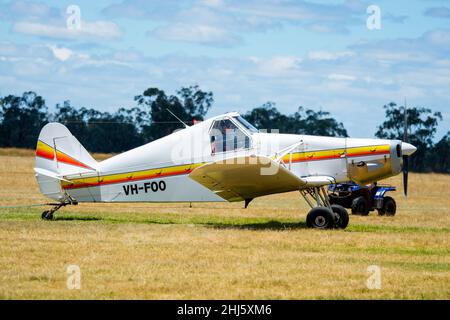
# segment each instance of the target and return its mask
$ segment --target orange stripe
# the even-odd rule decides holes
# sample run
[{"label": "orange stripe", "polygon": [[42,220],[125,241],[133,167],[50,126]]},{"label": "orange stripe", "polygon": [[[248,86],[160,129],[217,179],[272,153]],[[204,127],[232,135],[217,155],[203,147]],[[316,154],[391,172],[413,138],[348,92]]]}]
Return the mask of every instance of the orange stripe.
[{"label": "orange stripe", "polygon": [[88,169],[92,169],[92,168],[86,165],[62,152],[57,150],[57,155],[56,153],[57,159],[58,161],[75,166],[83,167],[84,168]]},{"label": "orange stripe", "polygon": [[[37,146],[36,152],[36,156],[51,160],[54,160],[54,148],[45,143],[40,140],[39,139]],[[80,167],[88,169],[92,169],[92,168],[75,159],[64,153],[58,150],[57,149],[56,154],[57,161],[71,165]]]},{"label": "orange stripe", "polygon": [[37,156],[48,159],[52,160],[54,159],[54,155],[53,151],[49,152],[50,151],[41,148],[36,150],[36,156]]},{"label": "orange stripe", "polygon": [[118,179],[106,181],[99,181],[92,183],[85,183],[69,185],[63,186],[63,189],[74,189],[90,187],[95,187],[103,185],[115,184],[117,183],[137,181],[157,178],[164,177],[174,176],[179,175],[188,174],[193,171],[191,170],[181,170],[183,171],[178,171],[162,174],[154,174],[146,176],[131,178]]}]

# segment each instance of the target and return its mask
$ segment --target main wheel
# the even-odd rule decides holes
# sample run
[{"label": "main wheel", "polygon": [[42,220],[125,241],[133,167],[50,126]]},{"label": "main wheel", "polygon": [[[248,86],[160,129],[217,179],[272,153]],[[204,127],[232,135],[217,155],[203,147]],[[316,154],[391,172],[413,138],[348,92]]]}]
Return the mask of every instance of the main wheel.
[{"label": "main wheel", "polygon": [[52,220],[53,218],[53,213],[50,211],[44,211],[41,216],[42,219],[45,220]]},{"label": "main wheel", "polygon": [[349,222],[349,216],[347,211],[343,206],[337,205],[331,205],[332,211],[334,212],[335,216],[335,227],[338,228],[345,229],[347,226]]},{"label": "main wheel", "polygon": [[379,215],[394,216],[396,213],[396,203],[394,199],[391,197],[387,196],[383,198],[383,206],[382,208],[378,210]]},{"label": "main wheel", "polygon": [[312,228],[325,229],[329,229],[334,227],[335,223],[334,215],[332,211],[329,209],[325,207],[318,207],[311,209],[307,216],[306,222],[308,227]]},{"label": "main wheel", "polygon": [[355,198],[352,202],[351,208],[352,212],[352,214],[356,215],[360,215],[367,216],[369,213],[370,208],[369,207],[368,201],[362,196]]}]

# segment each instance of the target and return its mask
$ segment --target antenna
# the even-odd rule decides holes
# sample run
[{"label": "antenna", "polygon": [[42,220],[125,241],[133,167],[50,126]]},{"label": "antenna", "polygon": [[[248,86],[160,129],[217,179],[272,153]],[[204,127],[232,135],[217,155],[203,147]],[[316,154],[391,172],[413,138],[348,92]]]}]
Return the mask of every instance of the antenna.
[{"label": "antenna", "polygon": [[188,128],[190,127],[179,118],[168,108],[165,109],[173,116],[181,123],[186,127],[184,128]]}]

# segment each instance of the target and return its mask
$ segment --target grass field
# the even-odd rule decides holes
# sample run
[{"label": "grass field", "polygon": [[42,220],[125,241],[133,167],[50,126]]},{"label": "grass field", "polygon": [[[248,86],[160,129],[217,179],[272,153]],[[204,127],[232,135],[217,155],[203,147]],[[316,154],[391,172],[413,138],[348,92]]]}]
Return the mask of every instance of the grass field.
[{"label": "grass field", "polygon": [[[396,217],[379,217],[373,211],[369,217],[350,216],[350,226],[345,230],[320,231],[307,229],[305,223],[307,208],[296,192],[257,199],[244,211],[242,203],[194,204],[191,209],[188,204],[86,204],[64,208],[57,212],[55,221],[42,221],[39,216],[45,207],[10,207],[47,202],[39,193],[33,174],[34,159],[32,151],[0,149],[0,299],[179,299],[414,299],[450,299],[450,198],[448,194],[450,176],[434,174],[410,174],[410,197],[406,200],[399,191],[394,194],[398,204],[398,211]],[[70,265],[79,265],[81,272],[81,290],[68,290],[66,268]],[[371,264],[381,267],[381,289],[369,289],[365,283],[370,275],[367,269]],[[386,181],[397,186],[401,185],[399,176]]]}]

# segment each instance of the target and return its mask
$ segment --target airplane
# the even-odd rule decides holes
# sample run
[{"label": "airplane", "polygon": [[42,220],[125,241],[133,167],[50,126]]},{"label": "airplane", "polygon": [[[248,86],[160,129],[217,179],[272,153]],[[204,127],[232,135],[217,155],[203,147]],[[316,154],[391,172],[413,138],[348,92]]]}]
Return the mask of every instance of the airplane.
[{"label": "airplane", "polygon": [[[65,126],[59,123],[49,123],[42,128],[38,139],[36,151],[35,174],[41,193],[55,201],[53,208],[42,213],[42,219],[51,220],[57,210],[66,205],[87,202],[117,203],[126,202],[227,202],[245,201],[245,209],[254,198],[279,193],[298,191],[312,210],[307,213],[306,222],[308,227],[321,229],[346,228],[350,219],[344,207],[330,204],[326,190],[329,185],[350,181],[364,185],[399,174],[406,166],[408,158],[417,150],[415,146],[399,140],[342,138],[267,132],[256,128],[236,112],[231,112],[188,126],[164,137],[99,162],[95,160]],[[408,185],[405,178],[405,192]]]}]

